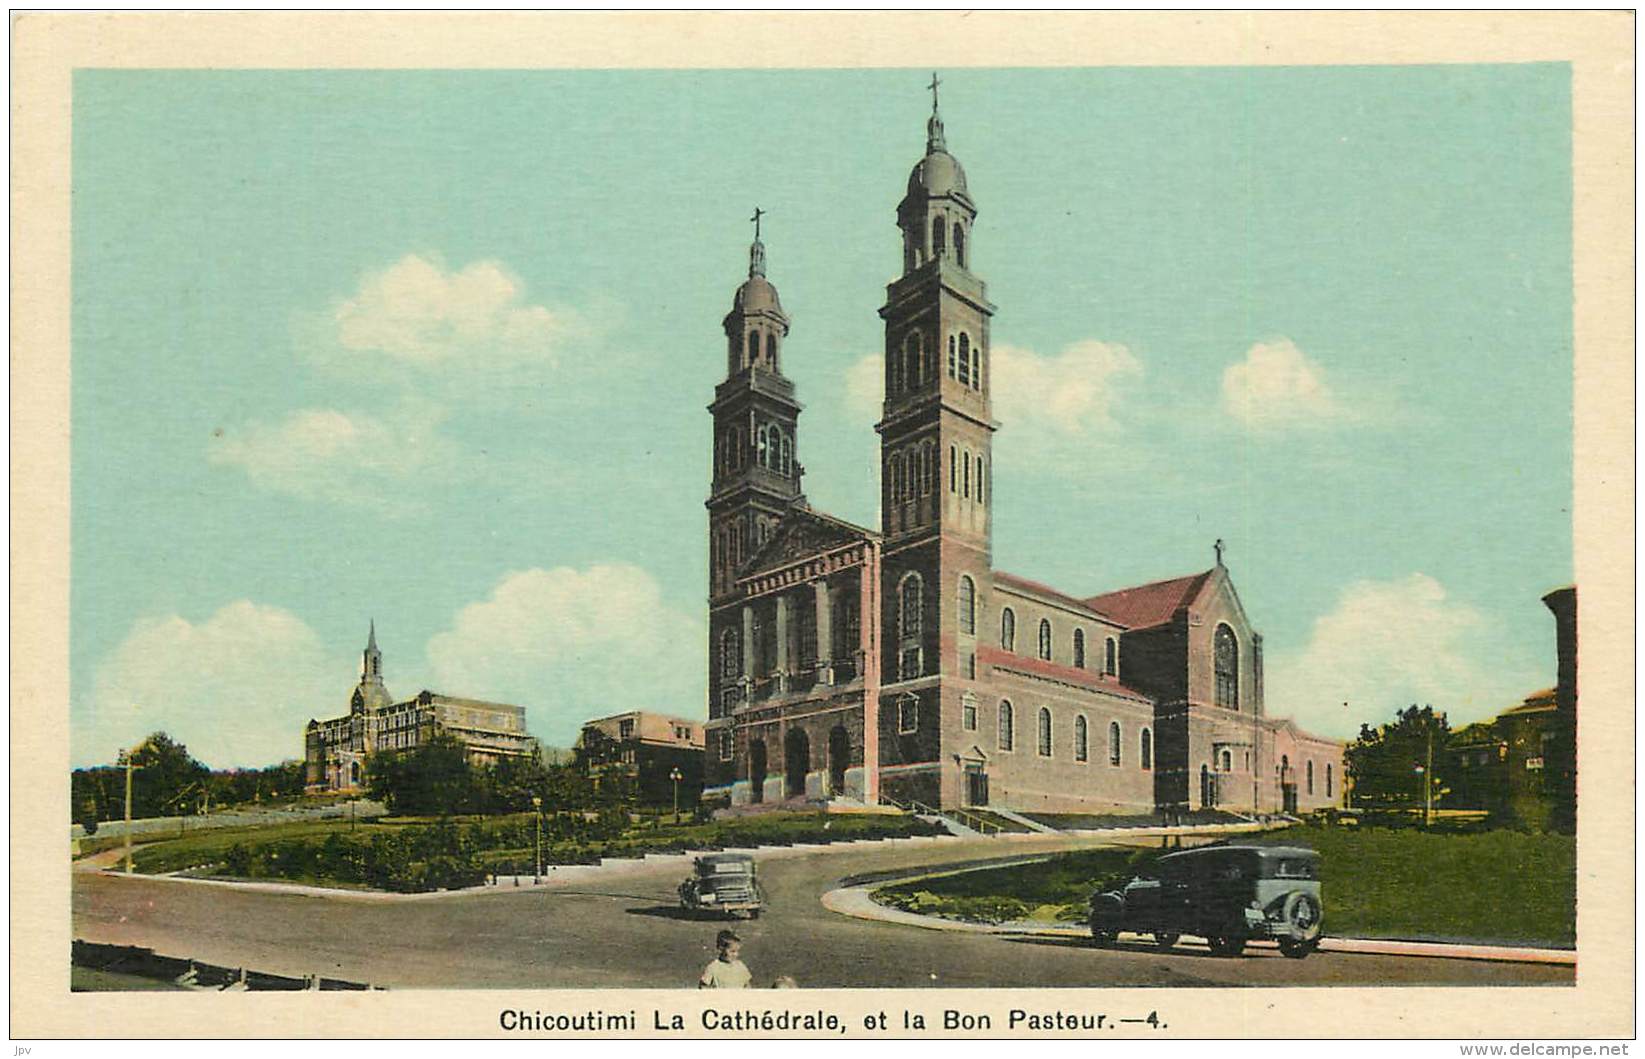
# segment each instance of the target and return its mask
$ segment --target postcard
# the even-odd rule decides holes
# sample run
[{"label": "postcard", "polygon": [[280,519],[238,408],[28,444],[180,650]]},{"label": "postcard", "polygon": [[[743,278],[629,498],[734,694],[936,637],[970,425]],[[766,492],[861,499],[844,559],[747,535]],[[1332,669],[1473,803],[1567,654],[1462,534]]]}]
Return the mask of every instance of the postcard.
[{"label": "postcard", "polygon": [[1626,13],[37,15],[14,19],[12,1037],[989,1038],[1629,1038],[1633,1032],[1632,16]]}]

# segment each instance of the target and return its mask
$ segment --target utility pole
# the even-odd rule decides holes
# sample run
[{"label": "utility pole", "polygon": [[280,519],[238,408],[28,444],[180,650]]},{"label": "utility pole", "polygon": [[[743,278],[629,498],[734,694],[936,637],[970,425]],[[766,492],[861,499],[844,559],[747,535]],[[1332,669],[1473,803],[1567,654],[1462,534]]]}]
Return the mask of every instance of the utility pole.
[{"label": "utility pole", "polygon": [[126,770],[125,783],[125,824],[124,845],[125,873],[130,874],[133,870],[132,834],[132,800],[134,763],[132,751],[121,749],[116,763],[124,765]]}]

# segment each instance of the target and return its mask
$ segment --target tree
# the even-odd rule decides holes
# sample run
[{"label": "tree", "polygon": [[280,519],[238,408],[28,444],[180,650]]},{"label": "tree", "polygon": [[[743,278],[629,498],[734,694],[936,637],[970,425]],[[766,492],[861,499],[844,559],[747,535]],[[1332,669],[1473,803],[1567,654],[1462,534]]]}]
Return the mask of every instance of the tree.
[{"label": "tree", "polygon": [[1444,789],[1441,775],[1447,759],[1444,752],[1450,736],[1450,728],[1445,714],[1434,711],[1431,705],[1413,705],[1397,713],[1394,721],[1374,729],[1363,724],[1359,736],[1345,750],[1345,764],[1353,783],[1354,804],[1367,808],[1420,808],[1424,805],[1426,783],[1436,803]]},{"label": "tree", "polygon": [[189,754],[186,745],[175,741],[164,731],[156,731],[130,753],[136,769],[133,779],[132,816],[137,818],[167,815],[175,811],[178,801],[190,787],[203,787],[210,775],[209,769]]},{"label": "tree", "polygon": [[372,755],[367,762],[366,785],[371,797],[384,801],[391,812],[404,815],[445,815],[478,811],[481,789],[476,770],[468,763],[465,743],[453,737],[441,735],[409,751],[385,751]]}]

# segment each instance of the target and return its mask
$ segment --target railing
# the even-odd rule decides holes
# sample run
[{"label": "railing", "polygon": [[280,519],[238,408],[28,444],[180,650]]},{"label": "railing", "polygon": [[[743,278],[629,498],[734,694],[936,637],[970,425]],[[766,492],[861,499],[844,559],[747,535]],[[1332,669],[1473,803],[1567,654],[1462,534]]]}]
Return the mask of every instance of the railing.
[{"label": "railing", "polygon": [[983,835],[996,834],[1005,831],[1003,827],[962,808],[943,810],[925,804],[916,800],[904,802],[881,793],[879,801],[918,815],[930,815],[955,818],[957,822]]}]

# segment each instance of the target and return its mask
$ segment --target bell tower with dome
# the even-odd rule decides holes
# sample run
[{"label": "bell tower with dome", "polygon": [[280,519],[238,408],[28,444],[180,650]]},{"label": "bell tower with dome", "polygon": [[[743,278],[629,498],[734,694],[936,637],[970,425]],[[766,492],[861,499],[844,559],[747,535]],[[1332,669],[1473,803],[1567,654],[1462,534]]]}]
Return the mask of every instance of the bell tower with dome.
[{"label": "bell tower with dome", "polygon": [[726,340],[727,374],[709,408],[713,421],[713,462],[711,492],[709,498],[710,598],[722,597],[734,587],[736,572],[762,547],[792,505],[803,500],[796,428],[800,407],[793,383],[782,374],[782,357],[790,326],[776,289],[766,277],[765,248],[760,237],[760,221],[765,212],[756,208],[747,279],[734,293],[733,306],[722,322]]},{"label": "bell tower with dome", "polygon": [[949,151],[937,99],[938,79],[933,74],[925,153],[913,168],[896,214],[902,247],[902,274],[888,285],[886,303],[879,311],[885,325],[883,414],[876,428],[882,443],[882,530],[886,543],[883,626],[897,648],[886,652],[887,685],[941,674],[942,687],[919,689],[921,697],[942,694],[944,716],[952,693],[957,711],[959,690],[949,681],[974,679],[977,623],[990,582],[990,515],[993,488],[991,452],[990,323],[994,310],[974,269],[973,226],[978,212],[959,161]]}]

